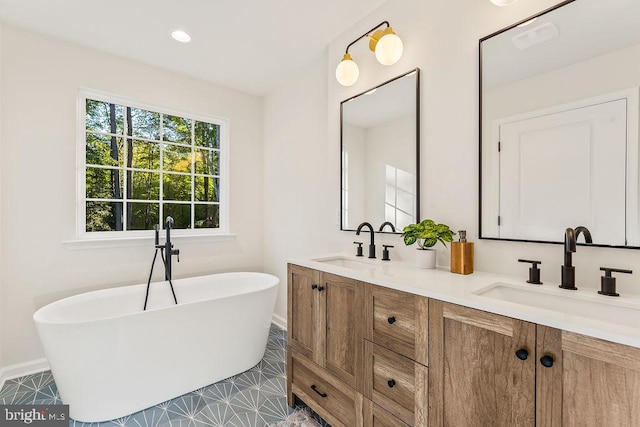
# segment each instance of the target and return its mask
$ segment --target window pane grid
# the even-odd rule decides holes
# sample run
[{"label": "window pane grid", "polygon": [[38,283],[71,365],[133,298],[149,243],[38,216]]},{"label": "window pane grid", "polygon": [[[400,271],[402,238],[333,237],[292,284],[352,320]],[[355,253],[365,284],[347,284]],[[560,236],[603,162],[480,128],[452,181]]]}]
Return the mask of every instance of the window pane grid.
[{"label": "window pane grid", "polygon": [[[132,107],[110,104],[106,101],[94,101],[87,98],[85,105],[85,151],[88,138],[96,139],[102,158],[89,159],[85,155],[85,176],[92,169],[106,171],[102,175],[101,194],[89,198],[89,182],[85,179],[84,207],[86,231],[121,231],[147,229],[158,223],[163,227],[166,214],[173,212],[177,217],[178,228],[219,228],[220,188],[220,125],[208,123],[184,117],[136,109]],[[141,130],[134,127],[136,119],[133,115],[132,110],[143,113],[157,121],[157,128],[154,123]],[[145,165],[156,166],[153,156],[157,155],[157,168],[134,167],[134,162],[140,151],[148,157]],[[93,213],[106,214],[108,225],[103,221],[96,226],[90,225],[89,204]],[[115,178],[119,183],[118,198],[108,198],[103,189],[114,188]],[[94,103],[94,108],[102,108],[102,112],[89,120],[89,103]],[[135,212],[147,212],[147,220],[134,219]],[[154,219],[152,223],[147,222],[149,211]],[[196,138],[196,126],[199,126],[200,140]],[[145,137],[145,135],[158,135],[158,139]],[[109,174],[112,178],[110,183],[105,179]],[[110,126],[111,132],[103,130]],[[144,199],[145,192],[151,196]],[[144,119],[137,117],[139,124]],[[106,227],[115,224],[111,230]],[[94,159],[106,164],[96,163]]]},{"label": "window pane grid", "polygon": [[[93,164],[86,163],[86,167],[89,168],[107,169],[109,170],[113,169],[117,169],[121,171],[148,172],[160,172],[160,169],[131,168],[122,168],[105,165]],[[168,174],[185,175],[200,177],[206,177],[211,178],[222,179],[220,174],[215,175],[207,174],[193,173],[175,172],[164,171]]]},{"label": "window pane grid", "polygon": [[[139,141],[145,141],[143,142],[153,143],[157,144],[163,141],[159,140],[149,139],[143,137],[132,135],[134,136],[128,136],[130,135],[119,133],[111,133],[102,131],[92,130],[87,129],[86,132],[87,135],[93,135],[109,137],[123,138],[132,139]],[[170,143],[168,141],[164,141],[166,143]],[[184,145],[187,146],[189,145]]]}]

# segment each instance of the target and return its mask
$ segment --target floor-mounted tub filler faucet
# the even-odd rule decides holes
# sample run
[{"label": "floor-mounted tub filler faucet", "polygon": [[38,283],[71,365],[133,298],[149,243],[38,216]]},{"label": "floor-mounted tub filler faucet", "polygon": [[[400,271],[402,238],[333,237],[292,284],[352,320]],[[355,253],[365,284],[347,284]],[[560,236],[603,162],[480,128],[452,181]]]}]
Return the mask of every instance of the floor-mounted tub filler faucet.
[{"label": "floor-mounted tub filler faucet", "polygon": [[175,304],[177,304],[177,300],[172,282],[172,257],[177,255],[177,260],[179,263],[179,249],[173,249],[173,245],[171,242],[170,232],[174,224],[174,220],[171,216],[167,216],[166,221],[166,236],[164,244],[159,244],[159,225],[156,224],[155,229],[155,251],[152,263],[147,285],[143,311],[146,310],[148,299],[150,285],[154,267],[158,252],[159,250],[165,269],[165,280],[169,282]]},{"label": "floor-mounted tub filler faucet", "polygon": [[592,243],[592,237],[590,232],[585,226],[579,226],[574,229],[570,228],[566,228],[564,239],[564,263],[561,268],[561,285],[558,287],[565,289],[576,290],[575,281],[575,268],[572,264],[572,253],[576,252],[576,241],[580,234],[583,234],[586,243]]}]

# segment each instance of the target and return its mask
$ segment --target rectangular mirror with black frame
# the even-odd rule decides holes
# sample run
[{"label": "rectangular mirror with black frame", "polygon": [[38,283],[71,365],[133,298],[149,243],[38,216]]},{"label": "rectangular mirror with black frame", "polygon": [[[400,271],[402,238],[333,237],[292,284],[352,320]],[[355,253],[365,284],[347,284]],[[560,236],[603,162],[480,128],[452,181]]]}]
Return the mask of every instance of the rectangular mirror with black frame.
[{"label": "rectangular mirror with black frame", "polygon": [[586,226],[591,232],[595,246],[640,247],[639,152],[638,148],[640,73],[640,0],[570,0],[480,40],[480,238],[561,243],[567,227]]},{"label": "rectangular mirror with black frame", "polygon": [[[379,225],[387,221],[394,225],[397,233],[408,224],[417,222],[419,209],[419,69],[415,69],[341,102],[341,230],[354,231],[361,222],[370,222],[377,230]],[[391,232],[390,228],[385,228],[385,232]]]}]

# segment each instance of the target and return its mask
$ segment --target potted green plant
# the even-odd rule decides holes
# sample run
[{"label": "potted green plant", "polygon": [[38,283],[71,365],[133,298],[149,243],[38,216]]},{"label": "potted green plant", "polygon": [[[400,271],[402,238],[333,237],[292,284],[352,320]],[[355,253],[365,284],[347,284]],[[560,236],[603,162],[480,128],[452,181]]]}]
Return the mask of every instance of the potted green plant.
[{"label": "potted green plant", "polygon": [[436,262],[436,251],[432,248],[437,242],[441,242],[446,247],[446,242],[452,242],[455,233],[445,224],[438,224],[430,219],[426,219],[416,224],[410,224],[403,228],[402,235],[405,245],[409,246],[415,243],[419,245],[416,260],[417,267],[422,268],[435,268]]}]

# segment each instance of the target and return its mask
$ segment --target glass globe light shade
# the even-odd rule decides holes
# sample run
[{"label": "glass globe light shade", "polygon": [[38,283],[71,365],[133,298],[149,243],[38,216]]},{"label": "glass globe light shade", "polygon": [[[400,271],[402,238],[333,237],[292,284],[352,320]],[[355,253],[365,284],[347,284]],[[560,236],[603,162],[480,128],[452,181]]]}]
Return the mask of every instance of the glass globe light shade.
[{"label": "glass globe light shade", "polygon": [[396,63],[401,58],[403,51],[403,44],[401,39],[389,27],[385,30],[385,34],[377,41],[375,48],[375,55],[378,61],[379,62],[384,65],[391,65]]},{"label": "glass globe light shade", "polygon": [[490,0],[494,5],[501,6],[508,6],[516,2],[518,0]]},{"label": "glass globe light shade", "polygon": [[350,86],[354,84],[358,79],[359,75],[359,68],[357,64],[353,61],[350,55],[346,53],[341,61],[338,65],[336,69],[336,78],[339,83],[344,86]]}]

